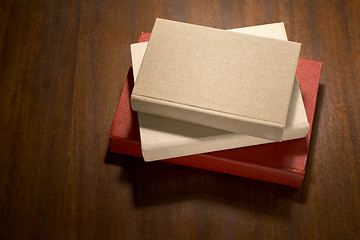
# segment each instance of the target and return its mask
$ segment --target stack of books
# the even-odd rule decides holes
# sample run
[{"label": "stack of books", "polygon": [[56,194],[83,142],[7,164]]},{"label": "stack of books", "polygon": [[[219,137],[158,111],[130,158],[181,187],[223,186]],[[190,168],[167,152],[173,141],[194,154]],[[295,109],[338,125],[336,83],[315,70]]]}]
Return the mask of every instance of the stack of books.
[{"label": "stack of books", "polygon": [[146,161],[160,161],[277,183],[295,187],[301,187],[304,176],[319,83],[321,62],[299,59],[300,44],[288,41],[283,23],[278,23],[228,30],[217,29],[161,19],[156,19],[152,33],[141,33],[139,43],[131,45],[132,66],[128,73],[110,131],[109,140],[111,151],[141,157]]}]

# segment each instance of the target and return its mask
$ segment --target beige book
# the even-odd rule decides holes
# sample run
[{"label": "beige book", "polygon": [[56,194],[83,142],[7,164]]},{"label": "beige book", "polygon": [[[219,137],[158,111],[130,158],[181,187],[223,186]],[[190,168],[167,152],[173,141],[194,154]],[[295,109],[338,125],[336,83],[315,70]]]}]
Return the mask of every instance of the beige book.
[{"label": "beige book", "polygon": [[143,59],[131,97],[131,103],[133,110],[189,122],[220,129],[278,141],[282,140],[300,49],[300,44],[292,42],[239,33],[161,19],[157,19],[154,25],[151,37]]},{"label": "beige book", "polygon": [[[142,152],[145,161],[150,161],[215,151],[261,144],[273,142],[272,141],[264,139],[246,135],[234,133],[190,123],[139,112],[138,114],[140,130]],[[282,140],[288,140],[305,137],[309,129],[309,126],[297,80],[295,78],[284,134]],[[285,28],[283,23],[276,23],[257,26],[227,30],[237,32],[287,40]],[[133,67],[134,79],[136,79],[148,42],[131,44],[132,65]]]}]

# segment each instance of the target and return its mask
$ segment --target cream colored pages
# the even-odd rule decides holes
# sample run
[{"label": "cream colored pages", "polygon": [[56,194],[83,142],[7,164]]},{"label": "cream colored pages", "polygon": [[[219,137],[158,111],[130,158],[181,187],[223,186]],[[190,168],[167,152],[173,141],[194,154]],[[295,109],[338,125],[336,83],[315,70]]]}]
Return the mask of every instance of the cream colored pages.
[{"label": "cream colored pages", "polygon": [[[239,134],[229,132],[217,129],[175,120],[139,112],[138,114],[140,130],[142,151],[145,161],[151,161],[215,151],[248,146],[262,144],[271,142],[270,140]],[[283,140],[287,140],[301,138],[308,134],[309,126],[297,80],[295,80],[292,93]],[[282,23],[271,24],[228,30],[230,31],[239,32],[287,40],[284,24]],[[131,44],[132,63],[134,75],[134,79],[136,79],[148,42]]]},{"label": "cream colored pages", "polygon": [[145,54],[131,98],[131,102],[133,110],[190,122],[221,129],[280,141],[283,135],[300,48],[299,43],[267,38],[246,34],[241,34],[223,30],[161,19],[157,19]]}]

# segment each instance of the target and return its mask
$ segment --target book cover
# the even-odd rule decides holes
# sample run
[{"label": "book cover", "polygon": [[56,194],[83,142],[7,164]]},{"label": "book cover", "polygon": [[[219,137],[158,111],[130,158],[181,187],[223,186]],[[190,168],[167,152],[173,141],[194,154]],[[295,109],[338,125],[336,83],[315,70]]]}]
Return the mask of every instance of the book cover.
[{"label": "book cover", "polygon": [[133,110],[189,122],[215,128],[278,141],[282,140],[300,49],[299,43],[250,35],[161,19],[157,19],[154,25],[151,37],[142,62],[131,98],[131,102]]},{"label": "book cover", "polygon": [[[145,161],[151,161],[184,156],[208,152],[261,144],[273,142],[270,140],[264,139],[246,135],[234,133],[177,120],[161,117],[154,115],[138,112],[142,153],[143,157]],[[305,137],[309,129],[306,113],[297,80],[295,79],[288,113],[287,120],[282,141]],[[228,30],[231,31],[270,37],[283,40],[287,40],[285,28],[283,23],[273,23],[259,26]],[[144,42],[131,45],[132,64],[133,69],[134,79],[136,81],[138,71],[140,67],[143,56],[147,46],[147,42]]]},{"label": "book cover", "polygon": [[[309,146],[318,90],[321,68],[321,62],[299,59],[297,70],[297,74],[300,90],[301,90],[308,119],[311,128],[305,138],[277,143],[272,143],[248,147],[194,155],[170,159],[162,160],[164,162],[207,170],[265,181],[291,186],[297,188],[301,186],[304,177],[308,151]],[[133,78],[132,69],[130,68],[124,85],[117,109],[115,113],[109,136],[109,143],[112,152],[141,157],[140,139],[137,113],[131,110],[130,103],[130,97],[133,86]],[[149,33],[143,33],[140,38],[140,41],[147,41],[150,35]]]}]

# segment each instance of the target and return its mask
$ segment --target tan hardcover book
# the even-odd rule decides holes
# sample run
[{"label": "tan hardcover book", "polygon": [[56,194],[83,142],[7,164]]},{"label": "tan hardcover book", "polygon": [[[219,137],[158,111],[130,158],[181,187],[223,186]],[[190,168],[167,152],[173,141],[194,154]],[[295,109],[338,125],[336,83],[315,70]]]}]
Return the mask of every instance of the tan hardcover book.
[{"label": "tan hardcover book", "polygon": [[[140,131],[142,154],[145,161],[151,161],[215,151],[262,144],[272,142],[269,140],[255,137],[221,130],[181,121],[139,112],[138,114]],[[282,140],[287,140],[305,137],[309,129],[309,126],[297,80],[295,80],[289,108],[285,130]],[[287,40],[285,28],[283,23],[270,24],[227,30],[231,31]],[[135,81],[136,79],[148,42],[131,44],[132,65]]]},{"label": "tan hardcover book", "polygon": [[154,25],[151,37],[145,53],[131,97],[131,103],[133,110],[229,131],[277,141],[282,141],[300,49],[300,44],[292,42],[256,36],[161,19],[157,19]]}]

